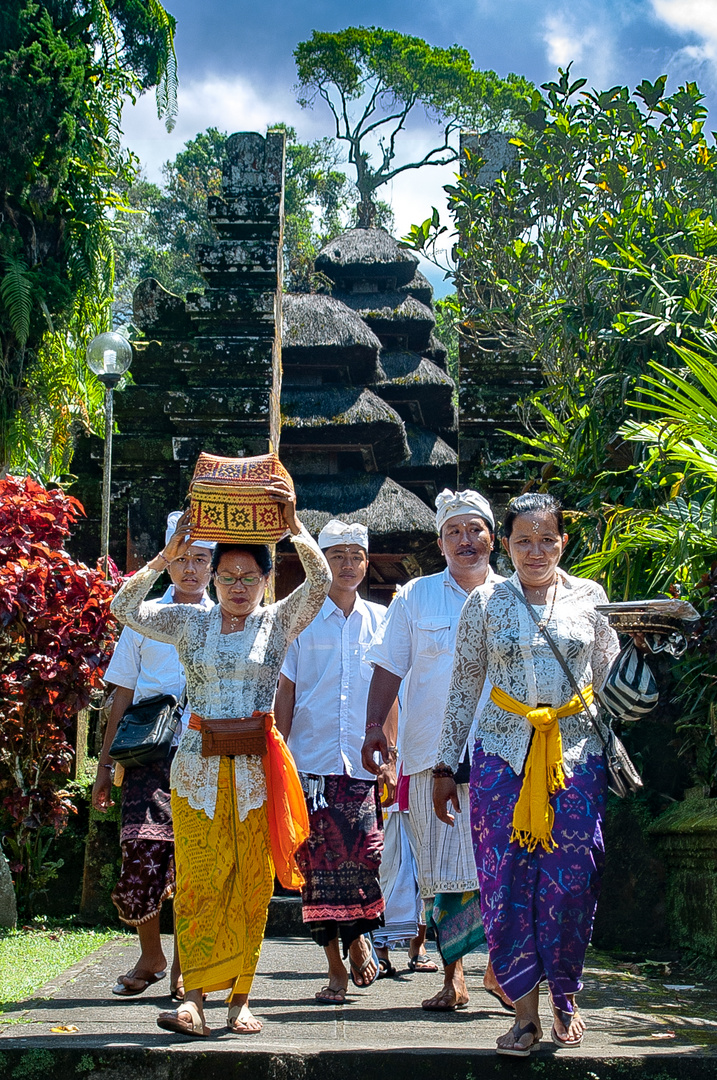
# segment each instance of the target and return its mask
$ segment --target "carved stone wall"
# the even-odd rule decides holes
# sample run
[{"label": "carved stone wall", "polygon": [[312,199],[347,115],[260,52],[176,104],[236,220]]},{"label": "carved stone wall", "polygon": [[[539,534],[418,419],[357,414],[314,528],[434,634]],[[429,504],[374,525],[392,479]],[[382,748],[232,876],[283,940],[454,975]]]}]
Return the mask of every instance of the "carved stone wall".
[{"label": "carved stone wall", "polygon": [[[208,209],[218,240],[198,248],[198,266],[208,285],[203,293],[188,294],[186,304],[152,279],[141,283],[134,295],[134,321],[144,338],[135,344],[131,386],[115,394],[116,435],[113,450],[110,554],[121,568],[134,569],[155,553],[164,533],[167,512],[183,505],[197,456],[202,451],[230,456],[256,455],[278,447],[280,427],[283,206],[285,135],[276,131],[264,137],[255,133],[236,133],[227,142],[221,196],[210,197]],[[93,562],[98,553],[103,445],[98,438],[81,439],[72,464],[79,478],[73,490],[89,514],[72,545],[79,556]]]}]

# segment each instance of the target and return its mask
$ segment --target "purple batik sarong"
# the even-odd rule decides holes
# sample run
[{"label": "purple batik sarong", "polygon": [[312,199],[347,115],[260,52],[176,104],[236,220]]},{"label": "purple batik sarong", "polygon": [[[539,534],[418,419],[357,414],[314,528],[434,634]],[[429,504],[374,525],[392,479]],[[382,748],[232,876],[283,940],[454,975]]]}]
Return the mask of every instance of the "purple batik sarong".
[{"label": "purple batik sarong", "polygon": [[607,796],[606,772],[602,756],[590,756],[585,764],[576,766],[572,777],[566,778],[566,789],[550,797],[555,813],[553,836],[559,846],[550,853],[539,846],[532,852],[510,840],[514,810],[523,779],[498,755],[484,753],[478,742],[473,757],[471,777],[471,823],[480,891],[483,922],[495,975],[503,991],[514,1001],[523,997],[545,978],[557,1008],[573,1011],[566,997],[582,989],[581,975],[594,920],[604,862],[604,849],[601,824]]}]

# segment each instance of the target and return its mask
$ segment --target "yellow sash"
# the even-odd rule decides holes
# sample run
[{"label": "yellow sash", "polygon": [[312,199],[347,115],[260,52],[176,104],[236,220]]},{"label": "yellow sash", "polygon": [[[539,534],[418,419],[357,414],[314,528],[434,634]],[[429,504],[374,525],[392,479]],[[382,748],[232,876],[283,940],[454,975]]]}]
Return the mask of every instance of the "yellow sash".
[{"label": "yellow sash", "polygon": [[[562,741],[557,719],[583,712],[583,703],[577,695],[558,708],[546,707],[531,709],[497,687],[492,687],[491,700],[503,710],[526,718],[535,730],[526,762],[524,778],[513,816],[511,842],[515,840],[532,852],[539,843],[548,852],[558,846],[551,835],[555,813],[548,796],[566,788],[563,767]],[[581,690],[585,703],[590,706],[593,700],[593,689],[591,684]]]}]

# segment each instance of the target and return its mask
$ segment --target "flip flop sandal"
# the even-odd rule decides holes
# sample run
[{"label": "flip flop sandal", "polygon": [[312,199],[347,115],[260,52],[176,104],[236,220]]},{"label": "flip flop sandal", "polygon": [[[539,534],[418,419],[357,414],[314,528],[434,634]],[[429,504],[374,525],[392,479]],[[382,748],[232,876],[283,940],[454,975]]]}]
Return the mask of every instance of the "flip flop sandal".
[{"label": "flip flop sandal", "polygon": [[[518,1057],[529,1057],[531,1053],[540,1048],[540,1039],[536,1025],[532,1022],[530,1022],[521,1028],[516,1022],[511,1032],[514,1042],[513,1048],[507,1048],[496,1047],[496,1053],[500,1055]],[[528,1033],[533,1036],[531,1043],[526,1047],[520,1047],[516,1045],[521,1038]]]},{"label": "flip flop sandal", "polygon": [[392,964],[389,958],[378,957],[379,968],[378,979],[393,977],[397,976],[397,969]]},{"label": "flip flop sandal", "polygon": [[[129,997],[138,996],[144,993],[149,987],[162,979],[166,976],[166,970],[156,973],[138,974],[136,969],[133,969],[124,975],[119,977],[115,987],[112,988],[112,993],[116,996]],[[123,979],[130,979],[144,982],[144,986],[140,988],[135,988],[127,987],[121,980]]]},{"label": "flip flop sandal", "polygon": [[[371,939],[368,939],[371,949],[371,953],[360,966],[356,965],[349,954],[350,973],[351,979],[355,986],[360,989],[365,989],[372,985],[379,977],[380,969],[380,962]],[[357,981],[356,975],[362,976],[371,961],[375,964],[376,969],[374,975],[368,983],[361,983]]]},{"label": "flip flop sandal", "polygon": [[[344,1003],[347,991],[347,988],[333,989],[328,985],[321,988],[315,996],[314,1001],[316,1004],[326,1006],[338,1006]],[[326,993],[336,995],[340,995],[340,1000],[332,1000],[319,996]]]},{"label": "flip flop sandal", "polygon": [[514,1005],[506,1003],[499,993],[494,990],[484,986],[483,988],[485,992],[497,1000],[504,1010],[512,1014],[516,1013]]},{"label": "flip flop sandal", "polygon": [[238,1018],[244,1006],[235,1005],[228,1008],[227,1021],[226,1027],[233,1033],[240,1035],[256,1035],[261,1033],[262,1029],[261,1021],[256,1020],[261,1026],[255,1029],[247,1028],[243,1030],[235,1028],[234,1023]]},{"label": "flip flop sandal", "polygon": [[[172,1011],[160,1013],[157,1019],[157,1024],[161,1029],[176,1033],[194,1037],[208,1037],[211,1033],[210,1029],[205,1025],[197,1008],[193,1002],[187,1001],[182,1004],[180,1009]],[[192,1017],[191,1021],[180,1018],[180,1012],[187,1013]]]},{"label": "flip flop sandal", "polygon": [[[569,1040],[561,1039],[557,1032],[554,1023],[551,1030],[551,1041],[558,1047],[568,1049],[574,1049],[580,1047],[583,1040],[584,1034],[580,1035],[579,1039],[571,1039]],[[572,1013],[559,1009],[555,1006],[553,1006],[556,1014],[566,1029],[568,1029],[572,1020],[579,1015],[577,1009]]]},{"label": "flip flop sandal", "polygon": [[408,960],[408,967],[411,972],[418,973],[437,973],[439,970],[438,966],[424,954],[419,953],[412,956],[409,953]]}]

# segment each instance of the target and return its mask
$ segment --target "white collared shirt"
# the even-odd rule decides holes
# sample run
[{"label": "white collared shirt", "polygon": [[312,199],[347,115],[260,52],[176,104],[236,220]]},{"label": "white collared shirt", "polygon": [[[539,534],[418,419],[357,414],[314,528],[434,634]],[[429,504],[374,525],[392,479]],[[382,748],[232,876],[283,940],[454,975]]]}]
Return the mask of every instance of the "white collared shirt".
[{"label": "white collared shirt", "polygon": [[386,614],[386,608],[357,596],[353,610],[347,619],[332,599],[327,597],[318,615],[290,646],[281,673],[295,684],[295,703],[291,730],[288,743],[299,771],[323,776],[347,774],[355,779],[374,780],[373,776],[361,767],[361,751],[365,730],[367,700],[372,670],[364,658],[368,646]]},{"label": "white collared shirt", "polygon": [[[174,645],[154,640],[139,633],[125,625],[104,675],[104,682],[133,690],[133,704],[158,695],[171,694],[181,700],[186,683],[184,670]],[[154,607],[173,603],[173,584],[166,591],[161,598],[148,602]],[[176,730],[174,743],[179,741],[190,708],[188,703],[184,710],[182,726]],[[206,591],[197,607],[208,610],[214,606]]]},{"label": "white collared shirt", "polygon": [[[410,775],[432,768],[435,763],[452,669],[458,623],[468,593],[457,583],[447,568],[442,573],[413,579],[400,588],[388,609],[386,617],[366,654],[366,661],[381,667],[403,679],[399,731],[404,774]],[[486,681],[475,715],[480,714],[490,693],[491,685]],[[489,568],[484,587],[502,580]],[[472,751],[472,739],[469,734],[468,746]]]}]

